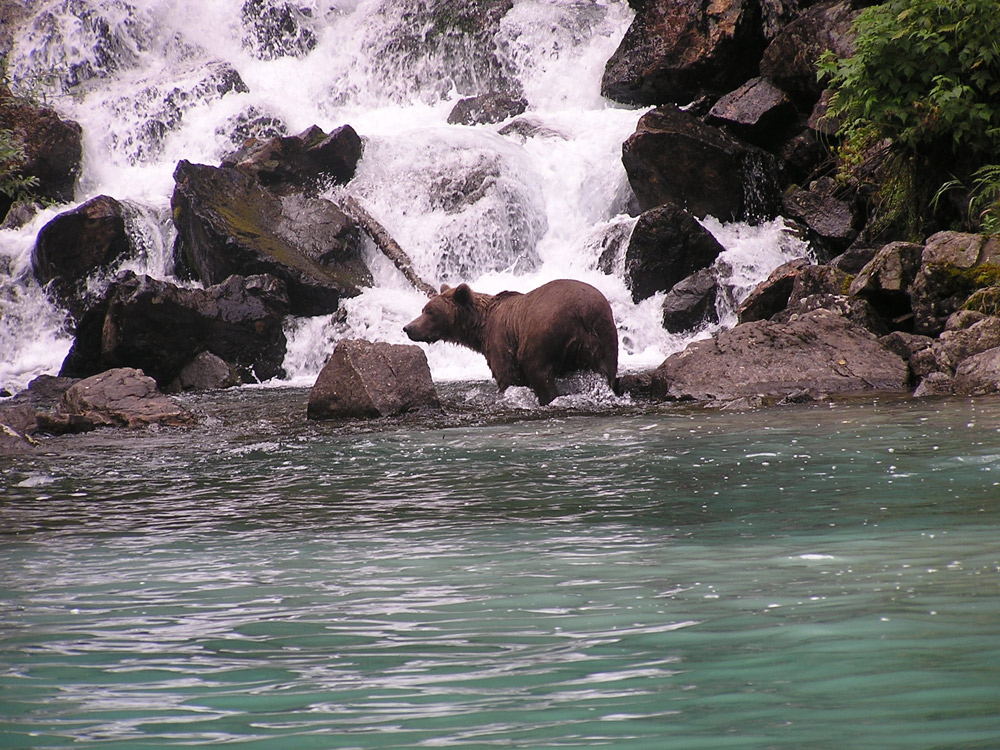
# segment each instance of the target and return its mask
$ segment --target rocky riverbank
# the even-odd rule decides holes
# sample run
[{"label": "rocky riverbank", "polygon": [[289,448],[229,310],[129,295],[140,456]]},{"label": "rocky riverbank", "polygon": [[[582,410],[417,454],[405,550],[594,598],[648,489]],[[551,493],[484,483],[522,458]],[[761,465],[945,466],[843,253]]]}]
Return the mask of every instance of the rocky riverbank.
[{"label": "rocky riverbank", "polygon": [[[922,395],[994,393],[1000,388],[1000,251],[997,238],[943,231],[915,244],[880,236],[868,225],[866,198],[830,178],[830,147],[837,127],[825,117],[827,97],[817,76],[817,57],[827,49],[844,56],[853,50],[851,23],[866,3],[846,1],[723,0],[712,5],[633,1],[636,17],[605,70],[601,93],[615,102],[648,109],[621,148],[637,224],[629,237],[608,236],[600,267],[608,272],[622,264],[635,301],[663,293],[663,326],[672,331],[690,331],[713,321],[716,298],[729,292],[712,269],[722,247],[698,221],[707,217],[754,222],[784,217],[790,228],[809,239],[815,255],[782,266],[741,304],[738,325],[670,357],[652,372],[624,374],[621,388],[652,399],[753,405],[867,390],[891,390]],[[184,423],[161,402],[135,419],[111,403],[138,403],[108,395],[102,417],[71,393],[94,388],[93,378],[110,378],[121,391],[159,400],[163,392],[226,387],[280,376],[286,345],[281,327],[286,315],[328,315],[372,281],[361,248],[368,235],[402,268],[407,260],[358,203],[334,203],[326,187],[349,185],[365,149],[365,136],[346,122],[328,133],[315,126],[289,136],[281,123],[270,123],[248,139],[234,136],[234,150],[218,164],[177,163],[171,200],[176,284],[115,269],[143,251],[128,228],[138,208],[122,198],[100,195],[55,217],[39,232],[32,256],[33,275],[67,313],[77,337],[57,379],[44,379],[2,406],[5,440],[24,444],[38,432],[85,429],[106,424]],[[82,155],[80,127],[51,110],[14,98],[5,84],[0,90],[0,126],[23,145],[22,174],[38,178],[34,194],[47,201],[71,202]],[[517,138],[532,128],[522,95],[497,56],[489,90],[460,101],[448,121],[462,126],[496,122],[499,134]],[[462,9],[462,32],[488,40],[512,5],[509,0],[495,0]],[[492,187],[485,178],[465,186],[441,185],[440,200],[472,204]],[[205,71],[219,96],[247,88],[234,69]],[[8,227],[26,220],[33,207],[0,195],[0,214]],[[454,4],[442,1],[428,11],[427,24],[444,24]],[[0,2],[0,16],[15,25],[27,17],[12,4]]]}]

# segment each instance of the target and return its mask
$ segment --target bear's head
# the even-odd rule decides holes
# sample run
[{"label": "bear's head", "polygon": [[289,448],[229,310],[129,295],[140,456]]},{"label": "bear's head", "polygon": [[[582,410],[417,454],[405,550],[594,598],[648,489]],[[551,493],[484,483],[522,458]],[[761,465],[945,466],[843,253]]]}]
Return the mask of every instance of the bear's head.
[{"label": "bear's head", "polygon": [[430,343],[441,341],[457,343],[477,349],[481,340],[482,314],[480,302],[489,296],[476,293],[465,283],[453,288],[443,284],[440,293],[432,297],[423,308],[421,315],[402,328],[409,338],[414,341]]}]

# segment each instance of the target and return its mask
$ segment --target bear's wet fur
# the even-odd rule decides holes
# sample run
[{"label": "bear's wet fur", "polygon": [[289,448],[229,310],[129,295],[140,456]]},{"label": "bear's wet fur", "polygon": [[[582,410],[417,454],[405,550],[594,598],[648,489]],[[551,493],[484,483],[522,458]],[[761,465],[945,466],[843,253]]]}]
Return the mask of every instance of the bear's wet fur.
[{"label": "bear's wet fur", "polygon": [[446,284],[423,308],[421,315],[403,328],[411,340],[428,343],[446,341],[466,346],[484,355],[501,392],[512,386],[529,386],[543,406],[557,397],[556,379],[577,371],[594,371],[604,376],[612,390],[616,389],[618,353],[618,337],[611,307],[604,295],[591,285],[575,280],[562,279],[547,283],[527,293],[505,291],[495,295],[474,292],[466,283],[450,289]]}]

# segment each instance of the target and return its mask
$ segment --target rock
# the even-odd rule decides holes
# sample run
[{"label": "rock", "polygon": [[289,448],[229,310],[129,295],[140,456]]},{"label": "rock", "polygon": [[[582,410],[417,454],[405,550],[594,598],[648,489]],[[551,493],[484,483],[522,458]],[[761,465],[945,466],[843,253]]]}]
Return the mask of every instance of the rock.
[{"label": "rock", "polygon": [[129,272],[110,286],[104,299],[85,314],[77,327],[76,339],[62,366],[61,375],[84,378],[115,367],[140,368],[164,388],[168,387],[195,357],[205,351],[211,352],[235,368],[244,382],[264,381],[281,375],[286,343],[282,326],[288,301],[281,281],[269,276],[230,277],[222,284],[204,289],[186,289],[161,281]]},{"label": "rock", "polygon": [[811,7],[782,29],[764,51],[759,64],[760,74],[769,78],[778,86],[795,98],[804,111],[809,111],[819,98],[825,86],[817,78],[817,63],[820,56],[825,50],[832,50],[838,57],[846,57],[854,53],[854,36],[851,27],[859,11],[851,0],[834,0]]},{"label": "rock", "polygon": [[[80,171],[82,158],[82,130],[77,122],[62,119],[53,110],[28,103],[21,100],[0,96],[0,130],[10,131],[13,141],[23,149],[24,158],[19,167],[20,175],[37,177],[38,183],[31,192],[39,198],[56,202],[68,202],[73,200],[75,184]],[[0,220],[5,216],[15,196],[0,196]]]},{"label": "rock", "polygon": [[116,368],[79,381],[67,390],[57,411],[40,419],[40,426],[43,431],[52,433],[81,432],[107,426],[134,428],[152,425],[171,426],[189,426],[196,422],[194,415],[157,390],[155,381],[134,368]]},{"label": "rock", "polygon": [[976,354],[968,358],[961,363],[956,371],[953,382],[954,394],[968,396],[1000,393],[1000,346]]},{"label": "rock", "polygon": [[126,228],[126,206],[113,198],[102,194],[73,209],[60,214],[51,220],[39,231],[31,258],[34,277],[42,285],[51,284],[50,290],[56,301],[78,319],[88,304],[86,282],[93,273],[109,271],[114,264],[134,252]]},{"label": "rock", "polygon": [[738,321],[744,323],[768,319],[785,309],[788,303],[797,275],[810,264],[806,258],[797,258],[780,265],[744,299],[737,309]]},{"label": "rock", "polygon": [[879,340],[884,347],[897,354],[908,362],[918,353],[931,347],[935,340],[929,337],[900,331],[894,331],[882,336]]},{"label": "rock", "polygon": [[902,242],[893,242],[881,248],[869,263],[865,265],[849,286],[849,294],[868,300],[873,307],[894,330],[912,329],[911,287],[920,268],[923,247],[912,243]]},{"label": "rock", "polygon": [[783,135],[796,119],[797,111],[794,104],[783,91],[766,78],[756,77],[719,99],[709,112],[708,122],[725,126],[742,139],[765,148],[774,148],[781,140]]},{"label": "rock", "polygon": [[440,410],[440,404],[432,381],[426,356],[420,347],[412,345],[398,345],[360,340],[341,340],[337,345],[331,357],[322,370],[310,393],[307,410],[309,419],[366,419],[393,416],[419,410]]},{"label": "rock", "polygon": [[793,185],[783,196],[783,215],[801,222],[807,227],[809,238],[813,246],[823,250],[827,258],[837,255],[847,249],[857,236],[858,232],[855,228],[856,219],[850,202],[841,198],[836,195],[836,182],[831,178],[822,178],[812,182],[807,189]]},{"label": "rock", "polygon": [[231,275],[271,274],[286,283],[291,314],[305,316],[328,314],[338,309],[341,297],[359,295],[361,286],[370,285],[371,276],[363,260],[360,233],[344,213],[328,200],[300,195],[277,196],[259,185],[254,179],[234,168],[217,168],[180,161],[174,174],[176,184],[171,203],[178,234],[175,250],[179,266],[186,267],[206,285],[219,284]]},{"label": "rock", "polygon": [[31,437],[0,421],[0,457],[21,455],[33,453],[38,450],[38,445]]},{"label": "rock", "polygon": [[326,182],[345,184],[353,178],[358,163],[362,157],[364,148],[361,138],[350,125],[341,126],[328,134],[315,125],[293,136],[280,136],[262,140],[252,139],[239,150],[223,159],[221,166],[234,168],[253,178],[263,186],[282,195],[318,189]]},{"label": "rock", "polygon": [[711,233],[699,224],[692,215],[672,203],[668,203],[642,213],[632,232],[625,255],[625,280],[632,293],[633,300],[637,302],[658,292],[669,290],[678,282],[695,272],[710,266],[724,249]]},{"label": "rock", "polygon": [[302,57],[314,49],[317,41],[311,8],[293,5],[281,0],[245,0],[241,10],[243,24],[247,31],[242,45],[260,60],[271,60],[283,57]]},{"label": "rock", "polygon": [[640,208],[644,211],[666,203],[675,203],[700,218],[710,215],[722,221],[741,220],[759,221],[772,218],[776,213],[778,193],[774,158],[765,151],[743,142],[675,107],[665,105],[647,113],[639,120],[636,130],[623,144],[623,163]]},{"label": "rock", "polygon": [[885,336],[889,331],[883,320],[866,300],[841,294],[820,293],[805,296],[792,303],[784,310],[770,319],[776,322],[788,322],[793,317],[815,310],[823,309],[840,315],[855,324],[878,336]]},{"label": "rock", "polygon": [[949,317],[959,309],[977,289],[993,286],[1000,280],[1000,237],[947,231],[938,233],[927,239],[921,258],[921,266],[913,281],[910,294],[916,332],[935,336],[943,330]]},{"label": "rock", "polygon": [[514,97],[501,93],[490,93],[473,97],[465,98],[456,103],[447,119],[447,123],[454,124],[469,125],[498,123],[526,112],[528,102],[522,97]]},{"label": "rock", "polygon": [[908,373],[902,358],[883,347],[871,333],[830,311],[818,310],[797,317],[787,323],[757,321],[739,325],[710,339],[694,342],[682,352],[670,356],[653,373],[650,393],[655,398],[668,400],[725,401],[757,396],[780,397],[806,389],[830,394],[869,390],[901,390],[907,387]]},{"label": "rock", "polygon": [[665,330],[676,333],[693,329],[706,322],[717,323],[719,319],[716,307],[716,301],[718,294],[718,280],[712,269],[705,268],[674,284],[665,296],[662,309],[663,314],[662,323]]},{"label": "rock", "polygon": [[718,93],[730,90],[744,82],[749,71],[755,71],[765,45],[758,4],[749,0],[720,0],[710,3],[652,2],[632,2],[636,15],[619,46],[608,62],[602,79],[601,92],[605,97],[622,103],[636,105],[653,105],[690,102],[706,91]]},{"label": "rock", "polygon": [[240,384],[241,378],[234,368],[223,359],[209,351],[203,351],[182,368],[177,377],[167,388],[167,392],[196,391],[213,390],[229,388]]},{"label": "rock", "polygon": [[16,432],[25,436],[30,436],[38,432],[39,413],[55,411],[65,392],[79,380],[72,378],[63,378],[46,375],[41,375],[30,382],[28,388],[7,400],[0,402],[0,424],[6,425]]},{"label": "rock", "polygon": [[942,332],[935,346],[937,361],[942,367],[955,372],[963,361],[986,350],[1000,346],[1000,317],[986,317],[967,328]]},{"label": "rock", "polygon": [[919,384],[913,394],[913,396],[919,398],[931,396],[945,396],[954,394],[955,390],[954,385],[954,376],[943,372],[931,372]]}]

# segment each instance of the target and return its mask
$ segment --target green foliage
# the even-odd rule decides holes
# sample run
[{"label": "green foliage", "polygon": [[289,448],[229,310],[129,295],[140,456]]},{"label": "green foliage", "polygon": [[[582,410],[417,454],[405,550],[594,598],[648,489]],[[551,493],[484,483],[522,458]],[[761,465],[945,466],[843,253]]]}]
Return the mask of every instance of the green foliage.
[{"label": "green foliage", "polygon": [[[916,218],[924,214],[948,177],[957,185],[969,181],[978,168],[995,161],[1000,150],[1000,3],[996,0],[893,0],[864,10],[855,21],[856,53],[840,60],[828,52],[820,60],[820,75],[828,77],[832,94],[829,113],[840,122],[842,176],[861,182],[876,183],[877,204],[897,218],[907,211]],[[947,210],[947,204],[936,202],[938,210]],[[987,189],[980,200],[990,201]]]},{"label": "green foliage", "polygon": [[14,201],[33,201],[33,191],[38,187],[38,178],[34,176],[23,176],[20,171],[25,158],[23,147],[12,131],[5,129],[0,129],[0,192]]}]

